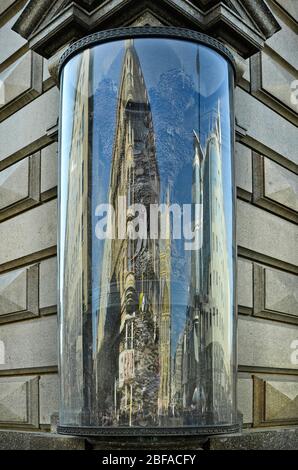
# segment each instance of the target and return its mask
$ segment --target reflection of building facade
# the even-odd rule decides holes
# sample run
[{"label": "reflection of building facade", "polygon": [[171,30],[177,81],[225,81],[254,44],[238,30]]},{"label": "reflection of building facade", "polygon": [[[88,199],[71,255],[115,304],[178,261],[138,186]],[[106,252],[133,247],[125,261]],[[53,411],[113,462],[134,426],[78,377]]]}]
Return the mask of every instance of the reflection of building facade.
[{"label": "reflection of building facade", "polygon": [[231,333],[228,328],[231,305],[230,290],[230,271],[228,261],[226,234],[226,225],[224,209],[222,170],[220,110],[218,110],[213,129],[208,135],[205,152],[202,148],[198,136],[194,132],[194,148],[192,202],[201,205],[201,212],[193,216],[193,230],[197,233],[200,249],[191,251],[191,276],[189,302],[187,312],[185,329],[177,348],[175,362],[176,386],[174,403],[178,411],[184,408],[184,420],[190,423],[196,415],[198,424],[205,424],[230,420],[231,416],[230,352]]},{"label": "reflection of building facade", "polygon": [[[114,240],[105,239],[104,245],[101,276],[97,339],[96,369],[97,373],[98,421],[99,425],[158,425],[162,415],[168,414],[170,392],[170,241],[162,243],[157,239],[151,239],[148,230],[147,239],[118,238],[117,233]],[[125,209],[133,204],[141,204],[146,207],[148,228],[150,223],[150,204],[160,204],[160,181],[155,151],[154,132],[150,104],[140,63],[132,40],[127,40],[122,68],[117,117],[110,181],[109,203],[114,207],[116,222],[124,214],[127,232],[135,225],[135,212]],[[121,200],[125,202],[125,208],[121,204]]]},{"label": "reflection of building facade", "polygon": [[[78,74],[77,89],[73,114],[74,118],[71,141],[68,179],[67,210],[67,226],[65,240],[64,278],[63,283],[64,307],[63,312],[65,329],[64,333],[65,337],[63,354],[67,354],[70,358],[73,369],[63,376],[62,383],[64,399],[72,410],[77,410],[77,420],[87,424],[91,401],[91,389],[88,377],[90,373],[90,344],[91,326],[90,301],[89,296],[90,290],[90,261],[91,251],[90,230],[91,224],[89,218],[91,214],[88,208],[89,203],[88,199],[90,191],[88,177],[91,172],[89,165],[89,114],[90,110],[89,89],[90,51],[86,50],[82,55]],[[70,338],[76,341],[69,343]]]}]

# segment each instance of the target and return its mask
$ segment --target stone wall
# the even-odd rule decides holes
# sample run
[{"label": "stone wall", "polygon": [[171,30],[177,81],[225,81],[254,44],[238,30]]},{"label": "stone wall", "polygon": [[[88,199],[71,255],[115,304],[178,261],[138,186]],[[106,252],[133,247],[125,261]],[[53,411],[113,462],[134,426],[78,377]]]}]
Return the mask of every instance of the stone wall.
[{"label": "stone wall", "polygon": [[[236,91],[236,117],[241,133],[237,134],[236,156],[238,265],[239,343],[239,385],[238,389],[239,409],[243,414],[244,428],[274,427],[298,424],[298,369],[293,360],[298,320],[298,187],[297,166],[298,160],[297,141],[298,105],[291,100],[291,82],[297,78],[298,60],[297,36],[298,28],[298,0],[268,0],[268,4],[283,28],[266,42],[264,50],[246,61],[246,71]],[[59,92],[49,74],[46,60],[28,48],[27,42],[11,29],[27,2],[23,0],[1,0],[0,5],[0,303],[0,429],[50,431],[51,414],[58,412],[56,285],[57,125]]]},{"label": "stone wall", "polygon": [[57,134],[53,129],[57,125],[59,93],[49,75],[45,60],[34,52],[28,50],[25,39],[10,29],[27,3],[23,1],[1,0],[0,5],[0,221],[0,337],[3,352],[0,367],[0,428],[50,430],[51,414],[58,411],[57,341],[56,235],[57,221]]}]

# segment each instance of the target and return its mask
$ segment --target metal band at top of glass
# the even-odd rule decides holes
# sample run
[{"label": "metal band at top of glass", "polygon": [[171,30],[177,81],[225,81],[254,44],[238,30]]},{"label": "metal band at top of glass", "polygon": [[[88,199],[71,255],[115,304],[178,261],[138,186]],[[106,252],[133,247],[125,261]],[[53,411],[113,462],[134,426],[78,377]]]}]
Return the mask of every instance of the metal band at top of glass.
[{"label": "metal band at top of glass", "polygon": [[111,29],[94,33],[85,37],[75,42],[64,52],[59,61],[58,73],[59,77],[62,69],[69,59],[81,51],[88,47],[103,43],[121,39],[134,38],[170,38],[196,42],[208,46],[223,55],[232,64],[235,75],[236,73],[236,65],[235,60],[231,52],[218,40],[205,34],[184,28],[172,27],[148,27],[128,27],[116,29]]}]

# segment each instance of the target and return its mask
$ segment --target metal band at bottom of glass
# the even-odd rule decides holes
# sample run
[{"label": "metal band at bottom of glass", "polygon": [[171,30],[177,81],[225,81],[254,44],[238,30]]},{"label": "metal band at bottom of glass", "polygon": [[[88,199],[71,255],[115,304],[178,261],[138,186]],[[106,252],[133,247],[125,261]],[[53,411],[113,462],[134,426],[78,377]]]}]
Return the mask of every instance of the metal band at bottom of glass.
[{"label": "metal band at bottom of glass", "polygon": [[110,428],[98,427],[82,427],[58,426],[56,431],[60,434],[94,437],[99,436],[110,436],[115,437],[128,436],[136,436],[140,437],[145,436],[191,436],[213,436],[223,434],[237,433],[241,431],[241,427],[239,423],[231,425],[208,426],[200,427],[196,427],[192,426],[188,427],[166,428],[135,428],[123,427],[116,428],[108,427]]}]

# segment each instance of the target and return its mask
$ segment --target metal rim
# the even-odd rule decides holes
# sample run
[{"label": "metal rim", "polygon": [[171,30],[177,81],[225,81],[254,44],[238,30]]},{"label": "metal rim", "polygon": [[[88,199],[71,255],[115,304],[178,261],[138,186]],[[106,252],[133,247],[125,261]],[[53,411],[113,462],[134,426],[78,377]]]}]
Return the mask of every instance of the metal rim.
[{"label": "metal rim", "polygon": [[240,424],[234,424],[230,425],[209,426],[199,427],[190,426],[188,427],[164,428],[137,428],[125,427],[121,428],[105,427],[89,427],[63,426],[59,425],[56,431],[60,434],[94,437],[98,436],[121,437],[127,437],[166,436],[202,436],[206,437],[211,436],[225,434],[239,433],[241,429]]},{"label": "metal rim", "polygon": [[236,64],[233,56],[229,49],[216,39],[205,34],[184,28],[172,27],[149,27],[128,27],[116,29],[111,29],[97,32],[82,38],[71,45],[62,55],[59,61],[58,70],[58,76],[60,76],[62,69],[71,58],[79,52],[91,46],[122,39],[135,38],[164,38],[179,39],[197,43],[208,46],[222,55],[230,61],[236,76]]}]

